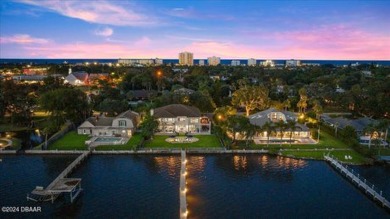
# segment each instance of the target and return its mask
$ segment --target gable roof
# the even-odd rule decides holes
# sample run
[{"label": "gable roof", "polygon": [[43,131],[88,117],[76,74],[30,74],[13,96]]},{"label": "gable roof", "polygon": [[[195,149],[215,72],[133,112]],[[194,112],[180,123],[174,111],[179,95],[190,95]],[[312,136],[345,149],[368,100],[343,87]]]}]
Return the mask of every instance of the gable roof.
[{"label": "gable roof", "polygon": [[253,114],[249,116],[250,123],[254,125],[261,126],[262,126],[267,122],[272,122],[270,118],[267,116],[271,113],[275,113],[278,112],[284,114],[284,115],[286,118],[286,120],[296,120],[297,118],[296,114],[293,112],[281,110],[278,110],[274,108],[269,108],[269,109]]},{"label": "gable roof", "polygon": [[112,117],[91,117],[86,120],[89,121],[92,125],[97,126],[110,126],[112,125],[112,121],[116,118]]},{"label": "gable roof", "polygon": [[339,117],[333,118],[327,115],[324,115],[320,118],[326,122],[330,124],[336,125],[337,123],[338,127],[338,128],[343,129],[347,126],[352,126],[356,131],[361,132],[363,131],[365,127],[372,123],[376,124],[379,122],[375,120],[367,117],[364,117],[356,119],[353,120],[341,117]]},{"label": "gable roof", "polygon": [[195,107],[181,104],[173,104],[165,106],[158,108],[157,107],[154,111],[154,116],[157,118],[171,118],[180,116],[195,117],[200,117],[201,115],[201,113],[199,109]]},{"label": "gable roof", "polygon": [[130,110],[126,111],[117,116],[115,119],[120,118],[127,118],[131,120],[132,120],[133,124],[136,125],[138,121],[139,115],[139,114]]}]

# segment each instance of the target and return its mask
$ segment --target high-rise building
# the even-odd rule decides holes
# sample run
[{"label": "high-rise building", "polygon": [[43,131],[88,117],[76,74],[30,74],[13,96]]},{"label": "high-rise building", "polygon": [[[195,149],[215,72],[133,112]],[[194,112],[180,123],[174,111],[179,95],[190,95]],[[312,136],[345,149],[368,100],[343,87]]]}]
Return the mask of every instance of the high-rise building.
[{"label": "high-rise building", "polygon": [[275,67],[275,62],[271,60],[266,60],[262,62],[261,61],[261,65],[265,67]]},{"label": "high-rise building", "polygon": [[199,66],[204,66],[205,64],[205,60],[199,60]]},{"label": "high-rise building", "polygon": [[240,60],[232,60],[231,62],[231,66],[239,66],[240,64]]},{"label": "high-rise building", "polygon": [[286,60],[286,67],[296,67],[301,65],[301,61],[300,60],[296,60],[292,59],[290,60]]},{"label": "high-rise building", "polygon": [[155,65],[163,65],[163,60],[158,58],[155,58]]},{"label": "high-rise building", "polygon": [[182,52],[180,53],[179,54],[179,64],[182,65],[187,65],[192,66],[193,64],[193,53],[187,52]]},{"label": "high-rise building", "polygon": [[249,59],[248,60],[248,66],[256,66],[257,62],[256,59],[251,58]]},{"label": "high-rise building", "polygon": [[219,65],[220,63],[220,57],[212,56],[213,57],[208,57],[208,65],[213,66]]}]

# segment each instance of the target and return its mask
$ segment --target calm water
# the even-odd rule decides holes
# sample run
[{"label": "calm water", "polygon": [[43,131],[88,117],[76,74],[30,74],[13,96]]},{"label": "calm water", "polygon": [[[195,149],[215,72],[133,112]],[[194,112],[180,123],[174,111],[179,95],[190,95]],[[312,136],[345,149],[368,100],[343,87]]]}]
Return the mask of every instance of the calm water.
[{"label": "calm water", "polygon": [[[366,197],[324,162],[308,161],[258,155],[240,156],[224,155],[212,156],[189,156],[187,166],[189,218],[354,218],[389,218],[390,214]],[[0,213],[0,218],[30,217],[43,218],[53,217],[88,218],[179,218],[179,178],[180,158],[176,156],[103,156],[93,155],[70,176],[82,178],[83,195],[72,205],[60,200],[53,204],[46,203],[37,205],[42,207],[42,214],[20,214]],[[35,206],[35,203],[26,201],[26,194],[38,185],[46,186],[76,157],[64,156],[0,156],[0,206]],[[388,167],[374,166],[376,167],[353,167],[379,187],[383,187],[389,199],[390,181],[390,172]]]}]

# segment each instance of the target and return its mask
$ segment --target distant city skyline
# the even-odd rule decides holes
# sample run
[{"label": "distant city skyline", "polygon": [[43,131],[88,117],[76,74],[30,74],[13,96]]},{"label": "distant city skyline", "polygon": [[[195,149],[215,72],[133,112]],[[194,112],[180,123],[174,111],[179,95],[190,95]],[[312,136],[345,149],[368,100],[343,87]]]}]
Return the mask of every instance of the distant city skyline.
[{"label": "distant city skyline", "polygon": [[180,52],[187,51],[193,53],[193,59],[206,59],[214,56],[223,59],[270,59],[327,60],[390,60],[390,1],[347,1],[197,1],[193,0],[183,1],[141,1],[109,0],[93,1],[69,0],[65,1],[53,0],[2,0],[1,4],[0,17],[0,58],[84,58],[109,59],[146,58],[177,59]]}]

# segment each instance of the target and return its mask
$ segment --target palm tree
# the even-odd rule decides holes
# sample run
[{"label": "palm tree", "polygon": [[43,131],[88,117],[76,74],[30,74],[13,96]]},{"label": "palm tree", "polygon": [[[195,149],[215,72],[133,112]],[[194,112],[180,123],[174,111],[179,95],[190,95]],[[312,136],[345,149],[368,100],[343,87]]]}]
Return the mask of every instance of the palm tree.
[{"label": "palm tree", "polygon": [[250,123],[249,123],[244,127],[245,131],[246,145],[247,148],[250,139],[254,139],[253,138],[255,135],[257,131],[257,126],[253,125]]},{"label": "palm tree", "polygon": [[275,128],[273,124],[267,121],[262,127],[262,128],[266,133],[267,131],[267,148],[269,145],[269,138],[271,134],[271,133],[275,131]]},{"label": "palm tree", "polygon": [[290,136],[289,134],[290,140],[290,148],[291,146],[292,138],[293,132],[294,132],[299,128],[301,127],[297,126],[297,122],[294,120],[288,120],[287,125],[287,126],[290,131]]},{"label": "palm tree", "polygon": [[378,130],[384,131],[385,133],[383,140],[386,142],[387,142],[388,131],[390,123],[389,120],[385,119],[384,119],[382,120],[381,120],[377,126]]},{"label": "palm tree", "polygon": [[287,126],[283,120],[279,120],[276,124],[276,128],[279,129],[280,135],[280,146],[282,146],[282,140],[284,132],[287,128]]},{"label": "palm tree", "polygon": [[369,136],[369,143],[368,147],[371,148],[371,141],[374,134],[377,130],[377,127],[372,123],[369,124],[369,125],[365,127],[364,132],[368,134]]}]

